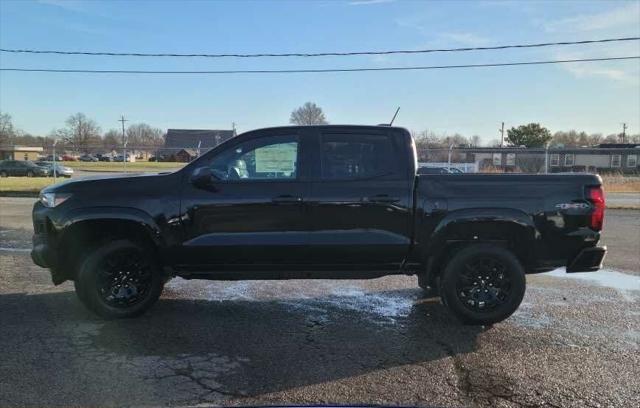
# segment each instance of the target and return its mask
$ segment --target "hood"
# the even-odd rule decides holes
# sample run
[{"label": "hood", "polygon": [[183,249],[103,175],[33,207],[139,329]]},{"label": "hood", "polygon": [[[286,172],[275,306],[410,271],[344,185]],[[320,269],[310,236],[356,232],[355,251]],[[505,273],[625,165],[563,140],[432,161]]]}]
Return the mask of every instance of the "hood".
[{"label": "hood", "polygon": [[43,189],[40,193],[96,193],[108,195],[113,193],[124,192],[135,194],[138,192],[143,192],[148,187],[154,186],[159,182],[170,181],[166,179],[176,173],[141,173],[139,174],[129,174],[125,175],[121,174],[92,176],[74,178],[58,183],[49,186]]}]

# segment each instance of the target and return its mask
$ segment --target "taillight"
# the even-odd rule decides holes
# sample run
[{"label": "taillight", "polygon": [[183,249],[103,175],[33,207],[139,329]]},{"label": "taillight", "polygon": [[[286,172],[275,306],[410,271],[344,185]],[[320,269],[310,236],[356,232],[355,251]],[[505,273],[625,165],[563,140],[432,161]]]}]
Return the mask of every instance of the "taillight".
[{"label": "taillight", "polygon": [[588,187],[587,194],[588,200],[592,203],[594,208],[590,218],[590,228],[594,230],[598,231],[602,230],[604,221],[605,203],[605,197],[603,189],[601,186],[593,187]]}]

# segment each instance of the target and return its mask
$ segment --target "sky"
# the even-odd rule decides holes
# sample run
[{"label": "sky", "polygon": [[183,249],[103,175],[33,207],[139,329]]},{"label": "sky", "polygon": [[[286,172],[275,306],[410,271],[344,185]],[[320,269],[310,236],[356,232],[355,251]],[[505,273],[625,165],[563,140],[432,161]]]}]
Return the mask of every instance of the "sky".
[{"label": "sky", "polygon": [[[184,75],[115,75],[0,72],[0,111],[11,114],[15,126],[31,134],[45,135],[62,126],[68,116],[79,111],[96,120],[103,130],[120,127],[118,120],[123,113],[130,123],[143,122],[162,129],[173,128],[230,129],[234,122],[239,132],[262,127],[287,125],[292,110],[310,100],[322,107],[330,123],[378,124],[388,122],[399,105],[401,109],[395,124],[417,132],[428,130],[441,134],[479,135],[485,143],[497,139],[501,121],[508,127],[536,121],[553,131],[574,129],[606,134],[620,132],[625,121],[631,133],[640,133],[640,60],[538,66],[390,72],[188,76]],[[305,1],[131,1],[71,1],[55,0],[25,1],[0,0],[0,48],[124,52],[203,53],[264,53],[350,51],[439,48],[582,40],[640,36],[640,1],[475,1],[401,1],[387,0]],[[302,58],[227,59],[38,55],[0,53],[0,67],[93,69],[185,70],[338,68],[464,64],[640,55],[640,40],[631,42],[529,49],[412,55]]]}]

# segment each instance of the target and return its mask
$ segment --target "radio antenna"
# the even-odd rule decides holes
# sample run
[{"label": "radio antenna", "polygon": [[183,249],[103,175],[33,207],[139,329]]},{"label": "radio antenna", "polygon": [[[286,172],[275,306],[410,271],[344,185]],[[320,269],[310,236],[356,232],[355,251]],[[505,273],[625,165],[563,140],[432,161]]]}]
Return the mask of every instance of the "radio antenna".
[{"label": "radio antenna", "polygon": [[400,107],[398,107],[394,114],[392,119],[390,123],[389,122],[389,126],[392,126],[394,121],[395,121],[395,119],[400,109]]}]

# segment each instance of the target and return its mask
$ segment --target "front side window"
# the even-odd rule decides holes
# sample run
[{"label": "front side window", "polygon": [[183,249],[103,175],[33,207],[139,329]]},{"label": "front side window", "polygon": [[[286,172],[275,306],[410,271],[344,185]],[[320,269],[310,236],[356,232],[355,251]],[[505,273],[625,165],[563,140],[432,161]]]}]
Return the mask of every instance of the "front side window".
[{"label": "front side window", "polygon": [[398,173],[398,164],[393,160],[397,157],[393,141],[388,135],[358,135],[326,134],[322,136],[321,149],[321,178],[325,180],[336,180],[365,179],[392,175]]},{"label": "front side window", "polygon": [[277,180],[296,179],[298,168],[298,141],[296,136],[273,136],[249,140],[222,152],[213,158],[210,165],[213,173],[219,180],[235,180],[239,181],[246,180]]}]

